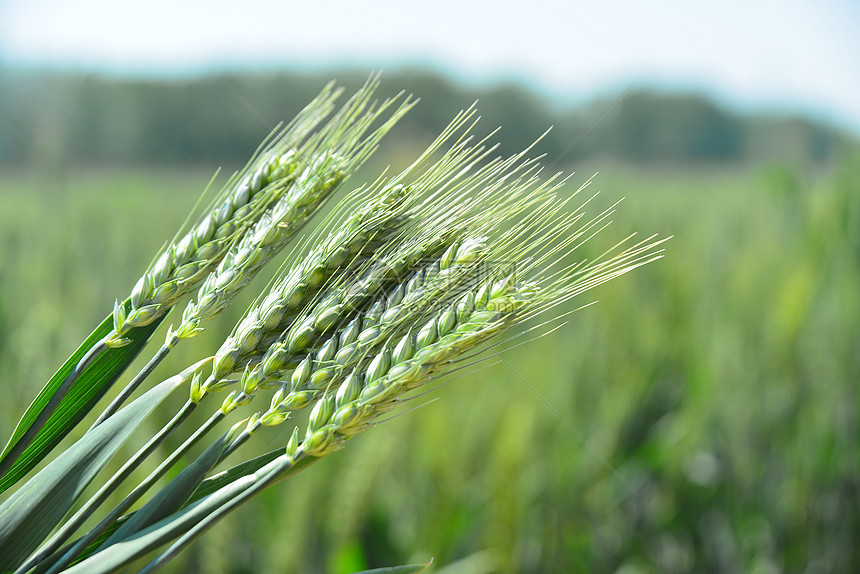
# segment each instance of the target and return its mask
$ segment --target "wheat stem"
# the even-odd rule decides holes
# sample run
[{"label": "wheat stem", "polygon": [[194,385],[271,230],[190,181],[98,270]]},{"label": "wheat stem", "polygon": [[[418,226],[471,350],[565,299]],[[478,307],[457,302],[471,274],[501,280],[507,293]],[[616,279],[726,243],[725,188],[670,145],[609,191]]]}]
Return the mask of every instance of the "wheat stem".
[{"label": "wheat stem", "polygon": [[142,496],[192,447],[221,421],[226,413],[219,410],[215,413],[175,450],[154,470],[140,483],[101,521],[74,545],[46,574],[55,574],[67,565],[113,524]]},{"label": "wheat stem", "polygon": [[306,453],[298,452],[292,455],[282,455],[255,473],[256,480],[246,488],[210,512],[198,517],[194,516],[195,524],[189,528],[166,550],[139,572],[143,574],[151,574],[165,565],[180,552],[223,517],[279,479],[292,468],[307,458]]},{"label": "wheat stem", "polygon": [[[129,476],[137,467],[157,449],[170,434],[174,430],[193,412],[197,404],[188,400],[168,423],[164,426],[109,479],[54,535],[49,542],[44,545],[18,572],[24,573],[50,556],[86,521]],[[58,568],[64,565],[59,563]]]},{"label": "wheat stem", "polygon": [[89,429],[91,430],[115,413],[161,362],[173,348],[179,340],[179,337],[171,330],[167,337],[167,341],[163,344],[148,362],[110,403],[103,411]]}]

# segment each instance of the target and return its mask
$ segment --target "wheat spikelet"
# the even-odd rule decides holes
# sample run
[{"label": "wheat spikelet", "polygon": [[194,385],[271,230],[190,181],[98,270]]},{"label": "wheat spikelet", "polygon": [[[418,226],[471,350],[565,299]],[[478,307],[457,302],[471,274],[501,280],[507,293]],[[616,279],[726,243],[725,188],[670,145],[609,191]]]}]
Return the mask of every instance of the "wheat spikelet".
[{"label": "wheat spikelet", "polygon": [[[395,342],[389,343],[371,359],[345,376],[330,379],[314,405],[309,416],[304,440],[297,442],[297,432],[288,445],[294,456],[324,456],[340,448],[353,436],[370,428],[380,416],[402,403],[404,395],[434,379],[457,364],[462,357],[515,324],[558,305],[594,286],[618,276],[661,256],[656,249],[660,242],[646,241],[627,250],[606,262],[590,266],[587,272],[559,277],[547,283],[518,281],[515,275],[488,280],[476,290],[465,293],[455,302],[442,309]],[[279,392],[274,396],[269,410],[250,422],[254,428],[278,424],[287,418],[291,406],[283,401],[287,393]]]},{"label": "wheat spikelet", "polygon": [[183,296],[195,287],[223,258],[232,242],[288,189],[299,168],[300,162],[295,152],[310,133],[333,109],[335,101],[342,91],[329,84],[321,92],[286,128],[272,133],[244,169],[232,176],[207,211],[182,238],[171,241],[136,283],[131,293],[131,309],[127,314],[123,305],[116,303],[114,313],[114,332],[108,338],[109,346],[120,346],[125,343],[123,335],[133,328],[148,324],[164,314]]},{"label": "wheat spikelet", "polygon": [[[199,291],[196,300],[187,306],[182,323],[176,331],[177,338],[193,337],[199,330],[199,322],[215,315],[228,306],[237,293],[249,283],[261,268],[285,247],[322,204],[337,188],[370,154],[381,138],[412,105],[407,98],[384,124],[364,138],[363,133],[397,100],[386,101],[381,106],[367,105],[375,87],[375,83],[356,95],[313,141],[307,155],[312,161],[297,178],[286,195],[264,214],[256,224],[232,247],[218,267],[206,280]],[[396,197],[391,196],[389,203],[396,203]]]},{"label": "wheat spikelet", "polygon": [[[356,271],[368,265],[369,257],[378,247],[393,242],[403,223],[419,217],[426,221],[435,217],[434,227],[440,227],[438,213],[441,209],[441,190],[456,178],[459,171],[487,153],[483,146],[466,147],[463,137],[444,154],[441,159],[418,175],[414,175],[434,152],[460,132],[475,113],[471,109],[459,114],[449,126],[412,166],[390,180],[380,180],[365,190],[359,190],[346,199],[340,211],[350,211],[349,216],[342,219],[334,218],[329,227],[333,230],[322,241],[310,241],[315,247],[303,258],[294,263],[292,267],[244,318],[216,355],[215,378],[222,378],[237,368],[241,368],[256,354],[257,360],[273,342],[291,327],[295,318],[315,297],[318,289],[335,281],[338,275],[351,275],[346,270]],[[425,234],[413,239],[408,255],[401,247],[396,255],[407,263],[414,262],[440,248],[450,237],[441,242]],[[396,267],[387,271],[389,275],[398,272]],[[418,197],[422,199],[421,206],[415,206]],[[356,210],[354,203],[365,203]],[[390,268],[393,264],[389,257],[386,261]],[[376,281],[384,281],[383,277],[375,276]]]},{"label": "wheat spikelet", "polygon": [[[419,282],[400,284],[384,301],[378,301],[366,314],[329,339],[315,355],[306,357],[293,371],[289,383],[280,384],[266,411],[255,413],[243,434],[250,435],[261,427],[281,424],[293,411],[313,405],[304,442],[292,448],[319,457],[341,446],[349,437],[369,427],[378,416],[397,405],[404,394],[436,377],[468,352],[513,325],[560,305],[589,289],[660,257],[659,241],[646,240],[605,259],[558,265],[563,256],[605,227],[612,208],[583,223],[581,207],[568,214],[565,210],[573,196],[565,199],[549,196],[540,203],[540,213],[523,217],[520,224],[495,237],[481,242],[482,248],[466,259],[473,260],[507,254],[511,268],[490,269],[489,277],[478,275],[478,283],[449,283],[440,290],[430,290],[428,300],[412,308],[421,312],[401,312],[405,295],[412,292],[419,301],[426,295]],[[264,359],[263,366],[246,371],[241,381],[247,395],[263,384],[272,369]],[[554,184],[533,185],[533,179],[526,182],[526,190],[554,192],[559,187]],[[443,259],[415,277],[440,269],[456,250],[450,248]],[[477,273],[478,266],[465,266],[466,275]]]},{"label": "wheat spikelet", "polygon": [[[114,311],[114,332],[107,339],[108,346],[120,346],[126,343],[123,335],[133,328],[147,325],[163,315],[206,277],[209,297],[195,309],[186,311],[187,319],[177,332],[179,338],[196,335],[198,320],[218,313],[232,298],[224,293],[227,284],[234,295],[265,262],[284,245],[346,177],[372,153],[381,138],[412,105],[408,97],[388,120],[365,137],[361,137],[398,97],[377,106],[369,102],[378,85],[378,78],[372,78],[317,133],[311,133],[330,113],[342,91],[331,84],[284,129],[273,133],[245,168],[230,179],[209,210],[182,238],[171,242],[132,288],[130,312],[117,301]],[[243,266],[245,272],[226,277],[224,272]],[[213,277],[210,273],[220,263],[221,272]]]}]

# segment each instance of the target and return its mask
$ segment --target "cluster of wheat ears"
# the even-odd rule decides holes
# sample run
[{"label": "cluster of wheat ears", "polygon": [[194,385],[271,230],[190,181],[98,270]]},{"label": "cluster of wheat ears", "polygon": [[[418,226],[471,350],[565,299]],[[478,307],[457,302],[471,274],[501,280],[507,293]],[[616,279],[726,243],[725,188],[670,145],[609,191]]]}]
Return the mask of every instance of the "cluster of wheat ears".
[{"label": "cluster of wheat ears", "polygon": [[[160,553],[143,570],[149,573],[163,565],[219,519],[257,493],[348,444],[351,439],[383,421],[382,415],[416,396],[415,390],[500,351],[499,345],[556,321],[571,311],[564,304],[585,291],[661,256],[660,240],[624,241],[599,258],[577,259],[576,248],[606,226],[612,209],[587,218],[576,191],[568,192],[561,174],[542,177],[540,162],[524,153],[497,158],[491,135],[481,140],[470,135],[477,118],[474,107],[459,113],[424,153],[402,172],[349,191],[343,183],[373,153],[382,137],[415,103],[402,95],[380,103],[373,99],[379,81],[374,77],[339,109],[335,105],[342,91],[329,84],[286,128],[275,130],[242,171],[233,175],[208,208],[167,243],[114,312],[54,376],[19,423],[0,460],[0,486],[4,491],[19,481],[92,409],[174,306],[189,298],[178,326],[170,326],[164,344],[96,420],[86,434],[21,485],[0,506],[0,572],[112,572],[160,548]],[[225,309],[261,269],[289,245],[286,263],[215,352],[125,404],[172,348],[202,331],[204,322]],[[183,387],[189,398],[172,418],[82,505],[78,498],[139,424],[164,398]],[[200,406],[214,412],[142,482],[128,485],[128,476]],[[235,458],[250,435],[283,425],[293,426],[285,446],[213,474],[213,469],[228,457]],[[135,512],[129,509],[200,441],[231,415],[236,421]],[[81,527],[120,486],[129,494],[91,529],[81,532]],[[298,233],[329,198],[341,199],[321,225],[301,237]],[[512,334],[511,327],[552,310],[552,315]]]}]

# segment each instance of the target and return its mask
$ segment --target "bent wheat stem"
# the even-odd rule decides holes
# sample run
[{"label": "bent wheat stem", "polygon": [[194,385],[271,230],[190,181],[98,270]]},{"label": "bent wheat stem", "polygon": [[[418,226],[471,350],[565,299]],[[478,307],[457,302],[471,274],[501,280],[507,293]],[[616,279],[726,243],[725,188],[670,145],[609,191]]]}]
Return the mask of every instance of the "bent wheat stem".
[{"label": "bent wheat stem", "polygon": [[48,570],[47,574],[55,574],[65,567],[112,525],[160,479],[170,468],[223,419],[226,413],[217,411],[140,483],[103,519],[96,526],[80,539]]},{"label": "bent wheat stem", "polygon": [[154,370],[168,354],[179,340],[179,338],[171,329],[167,335],[166,341],[146,364],[100,414],[96,421],[91,425],[90,429],[94,428],[116,412],[141,384]]},{"label": "bent wheat stem", "polygon": [[[188,400],[167,424],[166,424],[99,489],[54,535],[22,568],[18,570],[15,574],[23,574],[56,552],[61,546],[107,499],[130,475],[140,464],[154,452],[175,429],[193,412],[197,404]],[[60,563],[59,568],[64,564]]]}]

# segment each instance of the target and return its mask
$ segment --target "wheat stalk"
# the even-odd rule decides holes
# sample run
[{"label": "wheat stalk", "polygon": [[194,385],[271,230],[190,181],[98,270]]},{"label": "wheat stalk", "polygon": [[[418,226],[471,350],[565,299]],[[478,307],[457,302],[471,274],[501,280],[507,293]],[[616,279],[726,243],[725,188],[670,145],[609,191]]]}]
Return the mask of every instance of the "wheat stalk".
[{"label": "wheat stalk", "polygon": [[[321,279],[312,279],[325,269],[329,272],[351,262],[367,248],[366,241],[374,238],[392,241],[391,232],[396,231],[406,216],[406,207],[414,205],[414,199],[420,196],[425,201],[418,213],[434,222],[430,230],[439,231],[444,220],[439,216],[443,205],[454,191],[444,191],[446,186],[456,179],[458,173],[485,155],[487,150],[480,144],[472,147],[467,146],[468,139],[460,133],[474,115],[474,110],[470,109],[459,114],[450,125],[412,166],[391,180],[381,180],[366,190],[360,189],[345,200],[344,204],[354,212],[344,222],[335,217],[331,225],[335,230],[287,275],[262,301],[262,305],[248,314],[225,344],[238,340],[247,345],[248,338],[261,338],[266,332],[251,335],[252,331],[260,328],[258,321],[261,316],[267,319],[263,325],[272,323],[273,308],[284,307],[301,292],[301,298],[313,299],[313,291],[307,291],[307,284],[323,283]],[[234,408],[236,404],[221,407],[198,432],[147,478],[117,508],[120,513],[149,488],[177,458]],[[406,259],[417,261],[439,242],[429,241],[426,233],[413,242],[413,254]],[[91,514],[109,492],[108,488],[92,499],[70,523],[78,523]],[[193,378],[191,398],[181,410],[185,414],[196,407],[202,397],[200,377]],[[412,177],[437,150],[454,137],[459,137],[439,161]],[[131,384],[113,405],[107,409],[95,426],[110,415],[133,388]],[[161,440],[177,426],[176,418],[158,433]],[[236,261],[225,258],[221,266],[226,274],[230,262],[236,270]],[[357,200],[365,204],[355,212],[353,207]],[[147,455],[147,451],[133,462],[138,465]],[[206,389],[211,391],[218,381],[210,382]],[[176,338],[176,332],[171,330],[167,339]],[[58,537],[51,546],[55,546],[62,540]],[[205,285],[201,292],[210,292]],[[111,480],[112,487],[118,485]]]},{"label": "wheat stalk", "polygon": [[[412,165],[393,177],[383,177],[350,193],[317,230],[295,247],[286,267],[249,309],[214,355],[201,360],[145,394],[152,395],[189,383],[189,398],[172,419],[28,559],[6,560],[20,571],[60,572],[123,516],[166,472],[223,420],[267,390],[275,390],[263,408],[237,422],[132,518],[71,571],[106,570],[100,561],[109,554],[113,564],[126,564],[137,555],[115,550],[150,536],[159,543],[176,541],[143,571],[156,570],[221,516],[308,460],[328,455],[382,421],[385,414],[415,397],[417,389],[486,358],[488,342],[497,354],[510,328],[548,312],[554,322],[567,314],[555,310],[580,294],[662,256],[661,242],[652,237],[626,248],[629,238],[595,260],[576,260],[576,249],[608,225],[614,206],[589,219],[575,202],[582,188],[567,196],[561,174],[543,177],[538,159],[526,157],[530,150],[505,158],[490,158],[495,149],[487,138],[473,141],[474,109],[462,112]],[[293,123],[265,144],[245,170],[233,176],[209,210],[181,239],[171,241],[133,288],[130,307],[116,303],[113,332],[100,343],[102,348],[124,345],[129,331],[161,318],[184,296],[198,289],[176,329],[170,328],[164,346],[96,423],[107,419],[173,345],[200,332],[202,322],[228,306],[243,287],[290,242],[318,208],[373,151],[381,137],[413,103],[407,98],[370,102],[378,81],[374,78],[324,124],[339,93],[328,87]],[[219,490],[183,507],[213,465],[235,452],[259,429],[282,425],[303,408],[311,408],[304,429],[297,425],[281,454],[269,462],[248,461],[248,471]],[[65,548],[59,548],[207,396],[236,384],[213,413],[92,528]],[[129,418],[114,418],[89,436],[105,440]],[[202,460],[208,461],[196,480],[186,472]],[[22,546],[30,554],[47,532],[31,546]],[[118,416],[133,412],[140,398]]]},{"label": "wheat stalk", "polygon": [[[346,274],[343,282],[328,292],[319,296],[276,344],[297,356],[307,348],[307,344],[297,343],[297,337],[308,338],[308,332],[323,334],[337,328],[368,301],[402,277],[422,267],[428,258],[443,256],[439,265],[447,270],[470,264],[480,247],[480,242],[463,242],[455,248],[456,238],[471,226],[487,230],[500,225],[537,202],[548,200],[559,184],[552,181],[536,186],[536,178],[528,176],[534,171],[534,161],[523,161],[524,154],[491,161],[484,167],[475,169],[475,163],[487,153],[482,141],[470,147],[467,140],[461,140],[433,166],[424,172],[411,187],[428,191],[418,209],[422,225],[410,231],[415,235],[399,234],[374,260],[367,263],[367,271],[357,280]],[[236,408],[250,402],[256,389],[255,377],[250,375],[244,378],[243,390],[232,391],[224,400],[221,406],[187,443],[181,447],[117,508],[126,508],[201,436]],[[187,405],[199,403],[206,394],[222,389],[235,382],[224,378],[233,370],[235,358],[215,354],[213,374],[203,383],[195,376]],[[465,203],[461,198],[474,191],[475,202]],[[421,306],[409,301],[414,317]],[[452,277],[447,276],[448,283],[440,282],[440,289],[451,285]],[[464,205],[460,210],[450,210],[451,203]],[[487,217],[489,208],[494,210],[494,217]],[[501,248],[507,243],[500,241],[496,244]],[[430,296],[434,291],[428,290],[424,293]]]},{"label": "wheat stalk", "polygon": [[[491,279],[477,289],[462,295],[456,302],[441,309],[415,330],[385,348],[366,365],[337,380],[330,381],[326,392],[313,406],[302,438],[296,425],[281,455],[210,495],[198,506],[199,511],[186,514],[177,540],[142,571],[149,573],[161,567],[216,521],[265,488],[281,480],[307,460],[326,456],[345,446],[351,439],[378,424],[381,416],[404,402],[408,393],[438,378],[468,358],[468,353],[522,321],[560,305],[586,290],[661,257],[660,242],[650,238],[605,261],[574,265],[532,281],[519,281],[515,274]],[[287,419],[274,399],[272,408],[260,418],[253,417],[248,421],[245,435],[260,427],[277,425]],[[534,272],[540,260],[557,253],[557,249],[544,244],[541,252],[523,267],[526,275]],[[215,501],[216,505],[207,508],[206,499]]]},{"label": "wheat stalk", "polygon": [[[383,346],[351,370],[330,368],[324,363],[303,362],[293,373],[292,390],[283,387],[273,396],[268,410],[250,418],[244,434],[249,435],[261,427],[278,425],[287,419],[291,410],[313,405],[303,441],[297,441],[299,430],[295,429],[286,451],[294,463],[303,456],[324,456],[340,448],[352,437],[370,428],[378,417],[402,403],[407,393],[430,382],[457,365],[459,359],[482,344],[520,322],[551,309],[596,286],[661,257],[660,242],[651,238],[625,250],[606,261],[592,263],[572,272],[572,268],[532,281],[520,281],[515,274],[488,279],[478,287],[459,294],[453,302],[440,307],[422,321],[414,321],[409,331],[398,338],[390,336]],[[530,263],[522,271],[527,275],[535,269],[535,263]],[[243,441],[246,437],[239,435],[236,440]]]}]

